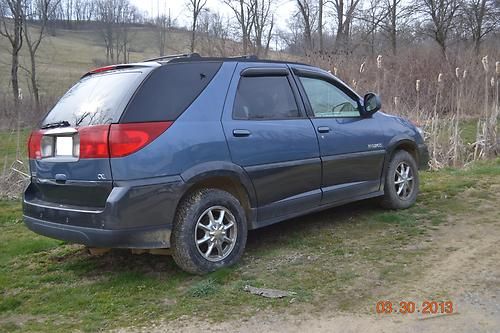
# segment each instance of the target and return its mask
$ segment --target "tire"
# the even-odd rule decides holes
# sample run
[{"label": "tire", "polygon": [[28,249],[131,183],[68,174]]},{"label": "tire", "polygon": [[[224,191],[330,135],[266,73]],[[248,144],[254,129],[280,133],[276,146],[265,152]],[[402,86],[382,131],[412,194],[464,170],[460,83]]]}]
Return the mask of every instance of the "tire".
[{"label": "tire", "polygon": [[185,271],[195,274],[204,274],[235,264],[241,257],[246,244],[247,234],[247,223],[244,210],[239,201],[228,192],[216,189],[202,189],[193,192],[181,202],[174,223],[171,237],[172,255],[178,266]]},{"label": "tire", "polygon": [[[393,155],[389,163],[385,176],[384,195],[381,201],[381,205],[385,208],[392,209],[407,209],[415,203],[419,190],[419,179],[417,163],[411,154],[403,150],[398,150]],[[409,168],[408,172],[405,171]]]}]

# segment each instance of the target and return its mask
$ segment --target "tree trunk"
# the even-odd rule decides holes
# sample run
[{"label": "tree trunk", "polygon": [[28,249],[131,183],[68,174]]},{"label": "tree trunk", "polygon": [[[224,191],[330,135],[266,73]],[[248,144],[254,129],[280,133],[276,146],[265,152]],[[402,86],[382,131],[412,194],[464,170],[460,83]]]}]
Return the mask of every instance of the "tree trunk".
[{"label": "tree trunk", "polygon": [[319,51],[322,52],[324,47],[323,44],[323,0],[319,0],[318,22],[318,26],[319,46]]},{"label": "tree trunk", "polygon": [[240,8],[241,22],[242,36],[243,50],[243,54],[246,55],[248,51],[248,40],[249,40],[247,32],[247,24],[245,16],[245,11],[244,0],[240,0]]},{"label": "tree trunk", "polygon": [[30,76],[33,94],[34,99],[36,108],[36,110],[38,113],[41,109],[39,94],[39,90],[36,78],[36,56],[34,51],[30,50],[31,70]]},{"label": "tree trunk", "polygon": [[18,79],[19,57],[19,51],[17,48],[13,48],[12,52],[11,73],[11,80],[14,103],[17,105],[19,101],[19,88]]},{"label": "tree trunk", "polygon": [[391,44],[392,52],[394,56],[397,55],[397,20],[396,22],[397,16],[397,0],[393,0],[391,11],[391,27],[390,32]]},{"label": "tree trunk", "polygon": [[193,53],[195,48],[196,29],[196,16],[194,16],[193,19],[192,29],[191,36],[191,40],[190,49],[191,53]]}]

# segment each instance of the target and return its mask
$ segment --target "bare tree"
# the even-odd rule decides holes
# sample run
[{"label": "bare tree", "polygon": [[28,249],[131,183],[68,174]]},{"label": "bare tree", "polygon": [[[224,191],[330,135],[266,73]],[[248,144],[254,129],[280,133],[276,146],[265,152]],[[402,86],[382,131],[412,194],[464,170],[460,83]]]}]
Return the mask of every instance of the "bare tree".
[{"label": "bare tree", "polygon": [[218,12],[213,13],[207,12],[201,16],[198,29],[203,37],[203,54],[221,56],[223,57],[227,55],[229,47],[229,32],[227,28],[230,24],[229,19],[224,17]]},{"label": "bare tree", "polygon": [[382,19],[383,18],[382,22],[381,27],[388,37],[393,55],[397,55],[398,32],[399,34],[400,27],[405,25],[411,17],[414,10],[414,6],[406,4],[404,0],[384,0],[385,12],[381,14]]},{"label": "bare tree", "polygon": [[375,51],[376,37],[378,33],[383,21],[386,20],[388,14],[388,10],[384,3],[380,0],[369,0],[367,4],[369,6],[362,10],[357,17],[357,18],[361,23],[363,35],[367,37],[361,37],[368,39],[369,48],[372,55],[374,55]]},{"label": "bare tree", "polygon": [[190,49],[191,52],[194,52],[195,47],[196,33],[197,25],[200,14],[205,7],[207,2],[207,0],[188,0],[188,8],[190,9],[192,16],[192,25]]},{"label": "bare tree", "polygon": [[331,0],[327,2],[334,4],[333,5],[337,20],[336,35],[336,39],[335,41],[336,47],[340,49],[347,48],[349,42],[351,27],[354,16],[355,11],[361,0]]},{"label": "bare tree", "polygon": [[[36,108],[38,110],[40,110],[40,104],[39,89],[37,77],[36,54],[40,46],[45,35],[45,30],[47,25],[48,19],[55,9],[58,4],[61,0],[28,0],[26,6],[24,24],[24,37],[30,58],[30,68],[26,71],[29,73],[31,86]],[[37,25],[30,29],[27,22],[33,22]]]},{"label": "bare tree", "polygon": [[461,15],[464,19],[465,28],[467,33],[471,36],[476,54],[480,54],[481,43],[485,36],[493,31],[498,27],[500,18],[500,4],[497,0],[496,4],[494,0],[465,0],[461,2],[460,11]]},{"label": "bare tree", "polygon": [[14,102],[17,105],[19,101],[19,83],[18,79],[19,61],[19,54],[23,44],[23,31],[24,9],[25,4],[23,0],[1,0],[0,11],[0,35],[8,39],[11,50],[11,83]]},{"label": "bare tree", "polygon": [[136,8],[130,4],[129,0],[97,0],[96,4],[97,14],[96,16],[100,26],[100,32],[106,47],[106,60],[108,63],[118,61],[122,58],[124,62],[128,62],[128,51],[129,37],[128,33],[130,24],[136,20]]},{"label": "bare tree", "polygon": [[422,0],[417,2],[420,4],[421,11],[429,17],[430,21],[429,29],[428,30],[430,34],[440,47],[443,57],[447,59],[446,51],[448,38],[449,34],[454,27],[456,22],[456,18],[455,15],[459,7],[458,0]]},{"label": "bare tree", "polygon": [[157,43],[159,50],[159,55],[164,56],[165,54],[168,36],[168,32],[171,26],[171,19],[170,15],[159,15],[154,22],[154,29]]},{"label": "bare tree", "polygon": [[254,0],[222,0],[233,12],[239,25],[241,32],[241,36],[243,51],[244,55],[248,53],[248,49],[250,45],[250,36],[253,28],[254,20],[253,16],[254,12],[253,5],[254,7]]},{"label": "bare tree", "polygon": [[255,51],[257,56],[261,56],[262,54],[266,57],[268,53],[272,36],[272,32],[274,28],[274,13],[273,0],[252,0],[254,4],[250,7],[253,9],[253,37],[255,45]]},{"label": "bare tree", "polygon": [[318,3],[318,29],[319,47],[319,51],[322,52],[323,52],[324,47],[323,42],[323,16],[324,2],[323,0],[319,0]]},{"label": "bare tree", "polygon": [[298,14],[300,14],[302,24],[303,24],[305,46],[306,50],[312,51],[314,47],[313,42],[313,28],[315,24],[316,16],[316,7],[315,9],[312,0],[296,0],[298,9],[299,10]]}]

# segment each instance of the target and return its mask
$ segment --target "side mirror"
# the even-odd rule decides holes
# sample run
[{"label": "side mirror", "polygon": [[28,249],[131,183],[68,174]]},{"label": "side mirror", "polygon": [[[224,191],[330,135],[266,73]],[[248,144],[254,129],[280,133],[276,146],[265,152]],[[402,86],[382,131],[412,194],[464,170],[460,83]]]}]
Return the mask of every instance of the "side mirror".
[{"label": "side mirror", "polygon": [[380,110],[381,106],[381,101],[379,96],[374,93],[367,93],[364,97],[364,116],[370,116]]}]

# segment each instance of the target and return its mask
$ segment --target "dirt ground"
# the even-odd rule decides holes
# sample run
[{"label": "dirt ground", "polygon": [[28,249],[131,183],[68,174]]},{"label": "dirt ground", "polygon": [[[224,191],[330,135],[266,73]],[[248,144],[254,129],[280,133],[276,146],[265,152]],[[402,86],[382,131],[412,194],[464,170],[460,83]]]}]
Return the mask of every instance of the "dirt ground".
[{"label": "dirt ground", "polygon": [[[451,315],[391,314],[375,314],[375,303],[371,312],[362,311],[358,314],[350,313],[341,313],[330,310],[327,303],[320,312],[311,313],[304,311],[300,314],[293,313],[261,313],[249,318],[219,322],[198,322],[195,318],[185,317],[175,321],[155,323],[153,326],[119,330],[119,332],[248,332],[416,332],[500,332],[500,218],[497,207],[491,205],[500,205],[500,199],[495,202],[481,200],[479,209],[467,214],[448,218],[448,222],[430,234],[428,239],[418,247],[431,247],[430,254],[424,262],[415,263],[423,268],[425,274],[416,281],[410,281],[406,284],[396,285],[391,293],[394,297],[393,301],[412,300],[418,304],[425,300],[438,298],[442,295],[454,303],[455,313]],[[496,193],[500,193],[500,188],[496,188]],[[467,191],[461,195],[468,196]]]}]

